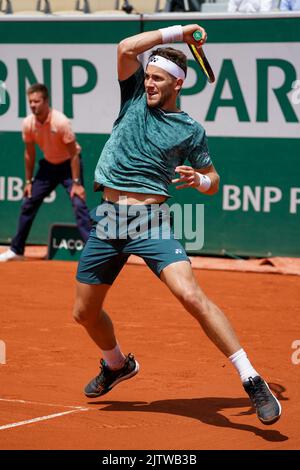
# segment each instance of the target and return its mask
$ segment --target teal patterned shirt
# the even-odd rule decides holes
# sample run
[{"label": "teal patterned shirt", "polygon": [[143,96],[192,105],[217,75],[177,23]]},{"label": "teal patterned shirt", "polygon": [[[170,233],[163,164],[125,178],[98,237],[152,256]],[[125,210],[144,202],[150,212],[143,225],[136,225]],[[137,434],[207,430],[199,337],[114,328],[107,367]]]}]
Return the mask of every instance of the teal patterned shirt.
[{"label": "teal patterned shirt", "polygon": [[141,66],[134,75],[120,82],[121,94],[121,107],[119,115],[114,124],[111,135],[103,149],[95,170],[95,180],[102,190],[104,186],[119,190],[140,193],[165,195],[169,198],[168,187],[175,175],[175,168],[188,160],[193,168],[198,169],[205,168],[212,164],[207,144],[207,139],[203,127],[184,112],[166,112],[158,108],[151,108],[147,105],[144,87],[144,72]]}]

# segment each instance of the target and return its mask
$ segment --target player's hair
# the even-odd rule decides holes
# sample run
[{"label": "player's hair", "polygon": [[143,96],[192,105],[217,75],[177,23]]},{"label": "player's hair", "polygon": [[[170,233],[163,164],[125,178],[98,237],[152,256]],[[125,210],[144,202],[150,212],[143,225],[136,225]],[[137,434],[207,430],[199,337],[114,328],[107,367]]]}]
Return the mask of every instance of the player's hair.
[{"label": "player's hair", "polygon": [[150,58],[153,56],[157,55],[165,58],[173,62],[177,65],[184,71],[185,75],[187,74],[187,58],[185,54],[181,51],[173,48],[171,47],[167,47],[163,48],[158,48],[152,51],[149,57]]},{"label": "player's hair", "polygon": [[27,95],[29,95],[33,93],[38,92],[42,93],[44,99],[47,100],[48,100],[49,96],[48,88],[43,84],[39,83],[35,83],[29,87],[27,91]]}]

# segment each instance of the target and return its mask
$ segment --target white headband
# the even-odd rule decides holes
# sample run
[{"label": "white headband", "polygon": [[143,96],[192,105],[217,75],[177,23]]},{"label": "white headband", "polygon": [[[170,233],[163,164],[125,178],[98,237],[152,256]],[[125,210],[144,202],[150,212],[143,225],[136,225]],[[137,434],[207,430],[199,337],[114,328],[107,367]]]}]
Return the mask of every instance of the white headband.
[{"label": "white headband", "polygon": [[148,65],[154,65],[166,71],[170,74],[176,78],[182,79],[184,82],[185,78],[185,73],[182,68],[170,60],[158,55],[156,55],[151,57],[148,63]]}]

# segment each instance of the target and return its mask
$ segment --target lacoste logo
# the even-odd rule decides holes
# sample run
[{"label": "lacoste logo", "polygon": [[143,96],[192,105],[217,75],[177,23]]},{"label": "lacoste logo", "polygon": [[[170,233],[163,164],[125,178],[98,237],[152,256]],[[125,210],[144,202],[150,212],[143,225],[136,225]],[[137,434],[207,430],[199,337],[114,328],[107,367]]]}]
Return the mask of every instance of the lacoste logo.
[{"label": "lacoste logo", "polygon": [[63,239],[59,240],[55,239],[57,238],[53,238],[52,248],[56,249],[60,249],[71,250],[81,251],[83,248],[84,244],[82,240],[78,239],[79,240],[61,238]]}]

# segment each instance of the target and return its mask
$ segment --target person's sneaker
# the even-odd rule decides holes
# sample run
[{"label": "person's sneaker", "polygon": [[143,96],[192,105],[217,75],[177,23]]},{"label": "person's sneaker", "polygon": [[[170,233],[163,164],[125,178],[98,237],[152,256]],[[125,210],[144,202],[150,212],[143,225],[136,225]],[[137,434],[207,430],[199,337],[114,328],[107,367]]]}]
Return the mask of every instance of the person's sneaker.
[{"label": "person's sneaker", "polygon": [[21,255],[19,255],[10,249],[7,250],[1,254],[0,255],[0,262],[4,262],[13,261],[22,260],[25,258]]},{"label": "person's sneaker", "polygon": [[103,395],[110,391],[112,388],[122,381],[130,378],[137,374],[139,370],[139,364],[130,352],[126,357],[125,363],[123,367],[117,370],[113,370],[109,369],[107,365],[103,359],[101,359],[100,364],[100,373],[85,387],[84,392],[87,397],[92,398],[98,397]]},{"label": "person's sneaker", "polygon": [[243,387],[248,394],[256,410],[257,415],[259,419],[263,424],[268,425],[275,423],[280,417],[281,413],[281,406],[279,402],[270,390],[268,385],[259,375],[254,377],[249,377],[247,381],[243,383]]}]

